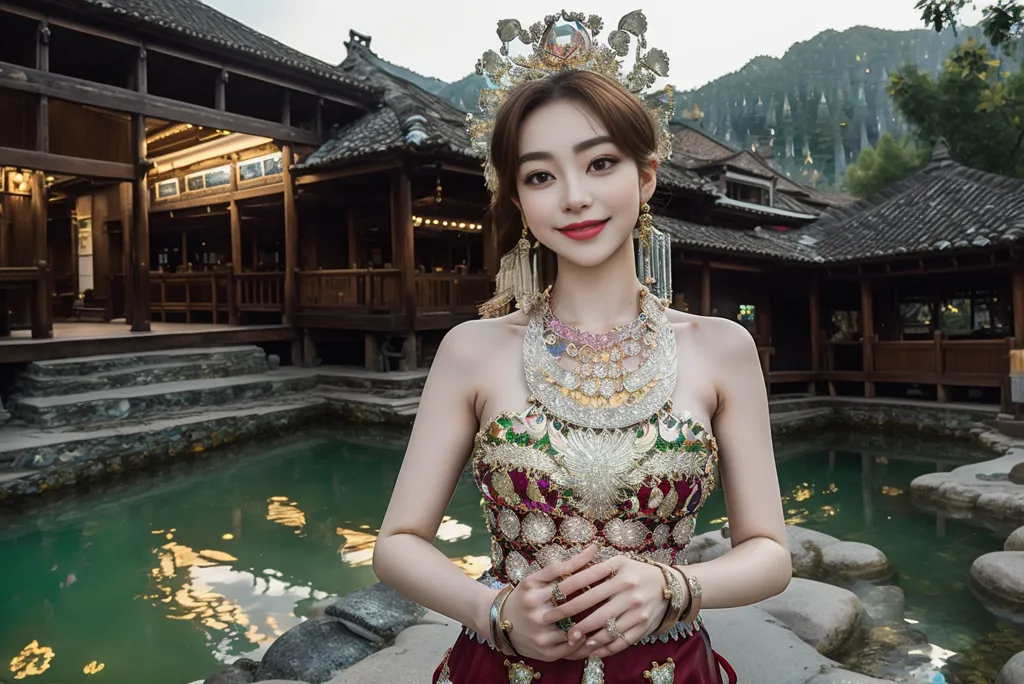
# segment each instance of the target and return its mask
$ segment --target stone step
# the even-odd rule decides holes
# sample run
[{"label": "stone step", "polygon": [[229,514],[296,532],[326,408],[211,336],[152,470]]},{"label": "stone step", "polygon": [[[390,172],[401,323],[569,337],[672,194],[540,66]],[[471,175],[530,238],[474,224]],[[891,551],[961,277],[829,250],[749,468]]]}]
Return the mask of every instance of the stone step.
[{"label": "stone step", "polygon": [[97,428],[109,423],[148,416],[169,411],[200,407],[210,407],[240,401],[257,399],[312,389],[317,383],[316,372],[308,369],[287,368],[263,373],[224,378],[196,379],[48,397],[33,397],[21,399],[16,404],[17,415],[32,427],[55,427],[87,424]]},{"label": "stone step", "polygon": [[417,397],[421,394],[428,372],[427,368],[414,371],[374,372],[360,368],[340,366],[320,367],[319,375],[322,385],[369,393],[380,396],[400,398],[409,397]]},{"label": "stone step", "polygon": [[248,345],[158,351],[133,354],[103,355],[33,362],[26,368],[26,375],[36,378],[50,378],[76,376],[90,376],[94,374],[121,369],[135,368],[156,364],[179,363],[200,363],[215,360],[229,361],[237,359],[249,359],[257,353],[264,354],[259,347]]},{"label": "stone step", "polygon": [[325,400],[306,390],[257,401],[248,401],[212,408],[184,410],[153,417],[109,424],[99,429],[4,427],[4,438],[0,443],[0,500],[35,494],[86,481],[105,474],[141,468],[159,461],[184,457],[228,444],[245,442],[264,436],[276,436],[303,424],[323,424],[327,410]]},{"label": "stone step", "polygon": [[219,378],[250,374],[266,371],[268,367],[265,353],[257,347],[241,347],[226,351],[208,354],[191,354],[187,359],[177,359],[159,362],[145,363],[141,365],[115,368],[82,375],[42,375],[24,374],[18,378],[19,393],[18,399],[94,392],[104,390],[204,378]]},{"label": "stone step", "polygon": [[773,428],[789,426],[796,424],[817,424],[819,421],[823,423],[831,420],[834,416],[833,410],[829,408],[810,408],[812,409],[794,410],[786,411],[779,413],[772,413],[771,418],[771,424]]}]

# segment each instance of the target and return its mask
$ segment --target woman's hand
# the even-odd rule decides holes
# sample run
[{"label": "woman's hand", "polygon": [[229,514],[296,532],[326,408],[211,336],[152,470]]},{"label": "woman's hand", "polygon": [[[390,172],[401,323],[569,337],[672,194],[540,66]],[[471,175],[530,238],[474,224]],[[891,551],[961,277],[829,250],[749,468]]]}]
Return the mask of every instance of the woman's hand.
[{"label": "woman's hand", "polygon": [[[552,623],[598,606],[594,611],[569,631],[569,643],[573,648],[571,658],[584,658],[594,655],[603,658],[622,651],[657,629],[663,618],[669,602],[664,597],[665,580],[662,571],[656,566],[622,556],[618,556],[579,572],[559,584],[562,593],[568,596],[600,581],[604,581],[573,599],[548,611],[542,621]],[[618,635],[610,633],[606,624],[613,617]]]},{"label": "woman's hand", "polygon": [[555,624],[560,618],[549,619],[553,604],[552,595],[553,583],[560,578],[575,573],[592,561],[598,550],[596,545],[592,545],[579,554],[564,562],[550,565],[524,578],[509,595],[504,604],[503,617],[511,622],[513,627],[508,636],[517,652],[526,657],[547,662],[563,659],[579,650],[580,642],[569,643],[566,633]]}]

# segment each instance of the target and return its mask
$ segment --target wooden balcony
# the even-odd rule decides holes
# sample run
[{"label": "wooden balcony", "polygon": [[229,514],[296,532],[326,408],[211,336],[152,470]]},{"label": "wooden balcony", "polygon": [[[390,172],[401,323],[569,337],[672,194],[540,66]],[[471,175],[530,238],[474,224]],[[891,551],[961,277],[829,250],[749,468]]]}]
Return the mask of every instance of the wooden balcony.
[{"label": "wooden balcony", "polygon": [[44,267],[1,267],[0,272],[0,337],[9,336],[15,323],[12,319],[12,313],[20,308],[26,313],[34,339],[43,339],[52,337],[52,316],[50,300],[50,271]]},{"label": "wooden balcony", "polygon": [[227,322],[231,305],[230,298],[229,275],[227,271],[217,271],[181,273],[150,272],[150,298],[151,314],[164,322],[168,322],[168,314],[184,314],[185,323],[192,323],[195,314],[207,314],[202,317],[202,322]]}]

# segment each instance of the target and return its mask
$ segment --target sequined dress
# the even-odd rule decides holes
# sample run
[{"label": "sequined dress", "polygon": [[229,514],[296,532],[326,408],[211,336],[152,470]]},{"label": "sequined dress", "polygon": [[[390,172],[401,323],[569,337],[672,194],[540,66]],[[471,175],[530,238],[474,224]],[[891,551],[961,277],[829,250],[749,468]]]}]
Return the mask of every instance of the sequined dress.
[{"label": "sequined dress", "polygon": [[[526,372],[539,371],[528,383],[534,395],[531,406],[521,413],[504,412],[483,424],[475,439],[472,460],[473,477],[480,492],[491,539],[492,568],[484,579],[495,588],[517,582],[546,565],[565,560],[594,542],[600,547],[594,563],[622,554],[678,565],[686,564],[685,550],[693,536],[698,512],[716,483],[718,454],[715,440],[706,427],[684,412],[673,412],[670,397],[675,378],[674,369],[660,380],[671,384],[647,395],[611,416],[613,427],[587,427],[591,414],[574,410],[553,378],[554,367],[544,370],[527,331]],[[538,680],[540,684],[639,684],[643,682],[709,684],[721,683],[719,661],[732,678],[731,668],[713,651],[700,617],[693,624],[679,623],[664,636],[647,638],[617,654],[601,660],[564,660],[551,663],[506,656],[489,645],[484,636],[465,629],[434,674],[435,684],[475,684],[479,682],[524,682]],[[674,339],[660,346],[675,364]],[[651,412],[650,401],[660,402]]]}]

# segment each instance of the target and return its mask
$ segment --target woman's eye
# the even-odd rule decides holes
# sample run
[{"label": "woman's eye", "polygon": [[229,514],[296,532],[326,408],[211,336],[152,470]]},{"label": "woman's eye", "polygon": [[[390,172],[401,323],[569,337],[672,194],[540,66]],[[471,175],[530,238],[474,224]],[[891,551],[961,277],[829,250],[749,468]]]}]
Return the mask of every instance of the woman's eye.
[{"label": "woman's eye", "polygon": [[591,164],[595,171],[602,171],[607,170],[613,166],[616,160],[610,157],[602,157],[594,160]]},{"label": "woman's eye", "polygon": [[535,172],[527,176],[526,181],[527,184],[538,184],[543,183],[550,178],[550,174],[540,171],[542,172]]}]

